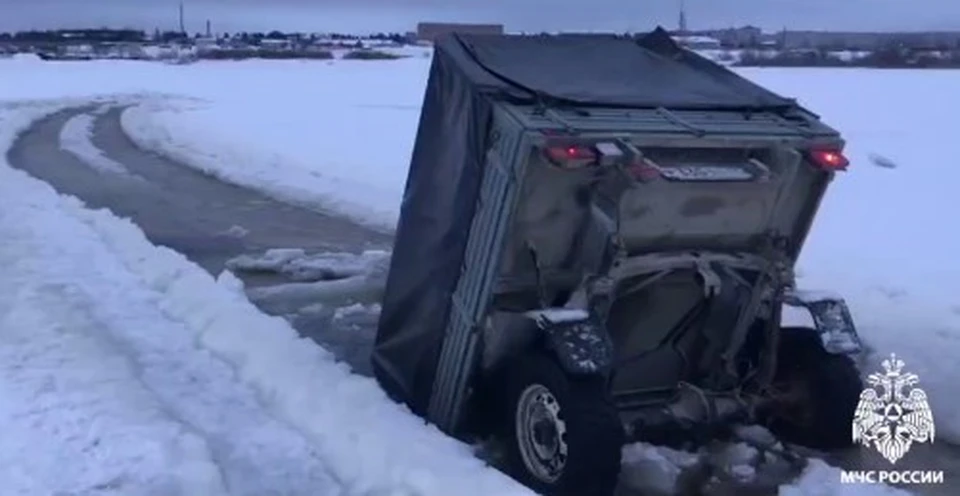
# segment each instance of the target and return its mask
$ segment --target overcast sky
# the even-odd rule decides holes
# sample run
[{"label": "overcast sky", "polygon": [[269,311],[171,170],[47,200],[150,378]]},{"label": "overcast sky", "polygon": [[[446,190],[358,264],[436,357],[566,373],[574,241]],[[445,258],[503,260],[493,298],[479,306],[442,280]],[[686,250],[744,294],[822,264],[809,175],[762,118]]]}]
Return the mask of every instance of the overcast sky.
[{"label": "overcast sky", "polygon": [[[206,19],[211,19],[215,31],[263,30],[334,31],[366,32],[411,30],[418,20],[503,22],[510,31],[595,30],[633,31],[647,29],[659,24],[676,27],[680,0],[185,0],[187,27],[189,31],[202,31]],[[726,27],[751,23],[773,31],[781,28],[849,30],[960,30],[960,0],[686,0],[690,28]],[[178,0],[0,0],[0,31],[33,28],[124,26],[151,30],[155,27],[171,29],[176,27]]]}]

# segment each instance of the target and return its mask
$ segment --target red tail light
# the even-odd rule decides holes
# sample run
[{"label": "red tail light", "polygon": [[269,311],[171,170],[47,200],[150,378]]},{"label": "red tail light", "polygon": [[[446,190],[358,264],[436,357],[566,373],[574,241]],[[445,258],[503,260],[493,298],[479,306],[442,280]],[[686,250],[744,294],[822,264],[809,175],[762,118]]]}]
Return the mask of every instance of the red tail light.
[{"label": "red tail light", "polygon": [[809,151],[810,160],[817,166],[825,170],[843,170],[847,168],[851,162],[838,150],[822,149]]},{"label": "red tail light", "polygon": [[585,167],[594,165],[598,163],[598,154],[590,147],[578,145],[567,145],[565,146],[552,146],[545,149],[545,156],[552,162],[559,167],[572,169]]}]

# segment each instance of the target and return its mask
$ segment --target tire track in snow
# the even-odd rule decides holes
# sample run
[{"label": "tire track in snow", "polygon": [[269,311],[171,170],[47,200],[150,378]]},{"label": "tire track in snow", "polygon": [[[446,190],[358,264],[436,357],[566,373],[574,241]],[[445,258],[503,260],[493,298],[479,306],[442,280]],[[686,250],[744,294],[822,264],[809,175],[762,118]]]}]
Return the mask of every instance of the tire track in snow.
[{"label": "tire track in snow", "polygon": [[106,333],[136,366],[141,381],[155,396],[171,418],[177,419],[205,440],[213,460],[219,467],[229,494],[237,496],[331,496],[341,494],[341,489],[310,442],[294,429],[277,419],[261,405],[255,392],[238,381],[232,368],[199,346],[192,331],[181,323],[170,320],[157,306],[153,294],[138,294],[111,285],[88,296],[88,306],[100,309],[101,332]]},{"label": "tire track in snow", "polygon": [[[125,166],[105,156],[103,152],[92,143],[93,130],[95,117],[93,113],[78,113],[66,121],[59,135],[60,149],[73,155],[82,162],[102,173],[109,173],[129,176],[129,172]],[[109,110],[110,106],[103,106],[93,111],[101,115]]]},{"label": "tire track in snow", "polygon": [[[205,442],[167,414],[162,404],[137,380],[134,368],[99,331],[101,324],[91,315],[82,295],[66,285],[17,281],[18,292],[9,309],[0,309],[0,432],[4,433],[0,447],[0,475],[5,491],[14,494],[61,494],[112,490],[154,494],[185,495],[201,493],[213,496],[225,494],[218,469]],[[71,328],[64,328],[61,322],[72,322]]]}]

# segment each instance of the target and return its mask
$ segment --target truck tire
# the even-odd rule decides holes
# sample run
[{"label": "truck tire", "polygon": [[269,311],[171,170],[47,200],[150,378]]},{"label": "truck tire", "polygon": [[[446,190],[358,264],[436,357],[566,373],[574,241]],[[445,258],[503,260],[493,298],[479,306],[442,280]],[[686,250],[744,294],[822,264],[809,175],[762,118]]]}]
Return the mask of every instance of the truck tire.
[{"label": "truck tire", "polygon": [[823,348],[817,330],[803,328],[783,328],[774,388],[785,400],[775,402],[770,421],[771,431],[788,442],[820,450],[832,451],[852,447],[852,421],[864,384],[856,364],[850,356],[830,354]]},{"label": "truck tire", "polygon": [[569,377],[555,360],[541,353],[522,355],[503,375],[504,410],[501,418],[500,431],[505,450],[506,473],[543,496],[613,496],[619,478],[622,448],[625,440],[624,428],[603,377]]}]

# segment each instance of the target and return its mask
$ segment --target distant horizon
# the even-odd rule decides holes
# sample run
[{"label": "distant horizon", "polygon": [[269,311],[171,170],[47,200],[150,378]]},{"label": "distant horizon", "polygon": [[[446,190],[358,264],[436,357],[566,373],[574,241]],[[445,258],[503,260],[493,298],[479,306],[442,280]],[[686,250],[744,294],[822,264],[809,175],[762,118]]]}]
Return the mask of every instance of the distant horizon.
[{"label": "distant horizon", "polygon": [[[212,20],[214,32],[266,31],[370,33],[412,31],[418,22],[463,22],[503,24],[509,32],[601,31],[606,32],[644,32],[660,25],[673,30],[679,23],[680,0],[550,0],[551,9],[544,9],[544,0],[330,0],[184,0],[188,32],[203,32],[205,21]],[[693,30],[714,29],[751,25],[762,28],[765,32],[817,30],[839,32],[905,32],[960,31],[960,2],[944,0],[846,0],[840,3],[833,0],[685,0],[689,28]],[[96,28],[107,26],[146,30],[177,30],[179,0],[0,0],[0,31]]]},{"label": "distant horizon", "polygon": [[[404,34],[416,31],[417,26],[413,25],[410,29],[400,30],[337,30],[307,31],[281,29],[277,27],[255,30],[218,31],[212,28],[213,35],[247,33],[267,33],[275,31],[287,34],[330,34],[356,36],[384,34]],[[24,32],[104,30],[111,30],[118,31],[123,30],[140,31],[150,35],[157,30],[164,32],[179,32],[178,28],[174,27],[158,28],[146,28],[135,26],[74,25],[68,26],[6,30],[0,29],[0,33],[14,34]],[[847,30],[825,29],[792,29],[787,27],[775,30],[763,29],[764,33],[775,34],[784,30],[791,32],[861,33],[870,34],[930,33],[959,33],[960,29],[927,30],[923,29],[903,30]],[[506,34],[535,33],[572,33],[585,32],[608,33],[640,33],[653,31],[657,26],[647,29],[632,31],[563,29],[535,31],[531,30],[523,31],[519,30],[513,31],[505,28]],[[688,29],[692,33],[756,27],[748,24],[739,26],[712,28]],[[476,23],[468,21],[420,21],[426,23],[479,24],[500,24],[498,23]],[[187,29],[186,34],[190,36],[207,32],[205,28],[194,30]],[[665,26],[658,26],[671,32],[676,31],[677,27]]]}]

